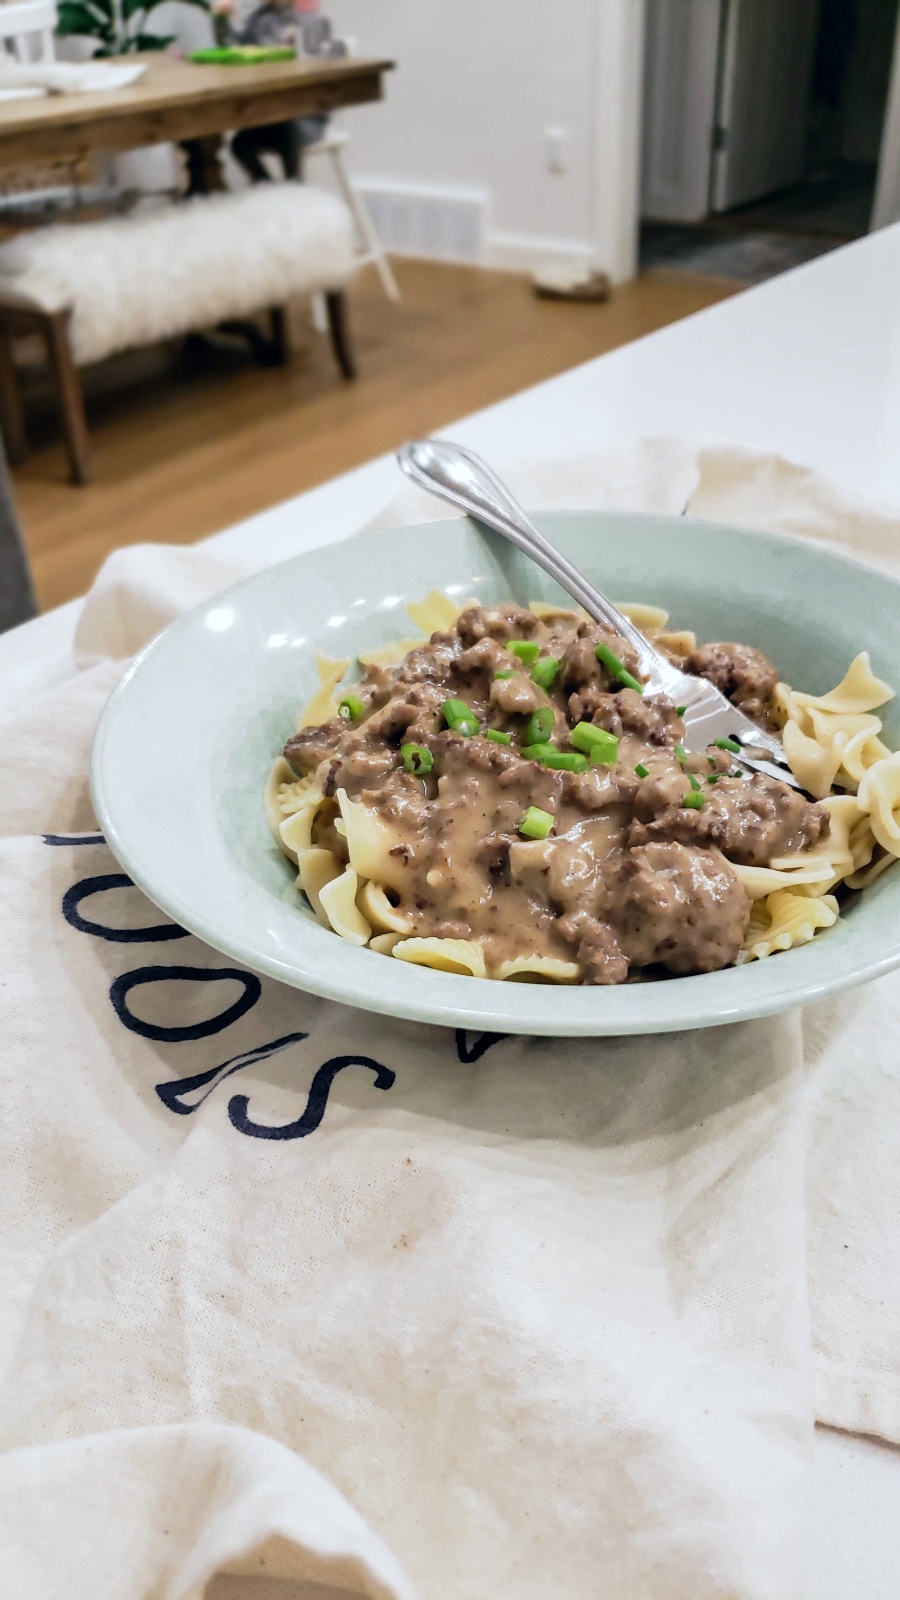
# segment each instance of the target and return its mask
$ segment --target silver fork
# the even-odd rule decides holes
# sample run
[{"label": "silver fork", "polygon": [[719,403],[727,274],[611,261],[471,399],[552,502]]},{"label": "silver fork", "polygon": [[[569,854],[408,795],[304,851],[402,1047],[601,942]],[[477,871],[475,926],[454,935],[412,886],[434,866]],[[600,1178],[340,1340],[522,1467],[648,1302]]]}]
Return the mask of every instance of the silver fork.
[{"label": "silver fork", "polygon": [[594,620],[611,626],[632,645],[638,655],[641,671],[652,692],[665,694],[682,707],[686,734],[693,748],[700,749],[724,739],[742,748],[732,753],[738,766],[763,772],[794,787],[802,788],[788,767],[781,742],[776,736],[762,730],[706,679],[684,673],[652,647],[643,634],[542,535],[491,469],[477,455],[447,441],[425,440],[405,443],[396,455],[402,472],[423,488],[448,501],[514,544],[545,570]]}]

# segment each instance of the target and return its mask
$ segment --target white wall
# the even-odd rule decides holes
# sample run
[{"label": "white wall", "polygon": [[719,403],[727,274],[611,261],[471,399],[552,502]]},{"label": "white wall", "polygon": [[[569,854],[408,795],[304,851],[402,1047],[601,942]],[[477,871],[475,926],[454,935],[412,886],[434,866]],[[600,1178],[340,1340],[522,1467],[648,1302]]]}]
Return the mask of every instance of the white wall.
[{"label": "white wall", "polygon": [[[549,256],[569,256],[599,265],[621,280],[634,271],[643,12],[643,0],[322,0],[338,32],[355,37],[359,55],[387,55],[398,61],[382,105],[354,109],[345,120],[352,137],[351,162],[359,176],[417,186],[453,185],[486,190],[490,199],[487,259],[490,265],[531,266]],[[545,129],[565,128],[565,172],[547,171]]]}]

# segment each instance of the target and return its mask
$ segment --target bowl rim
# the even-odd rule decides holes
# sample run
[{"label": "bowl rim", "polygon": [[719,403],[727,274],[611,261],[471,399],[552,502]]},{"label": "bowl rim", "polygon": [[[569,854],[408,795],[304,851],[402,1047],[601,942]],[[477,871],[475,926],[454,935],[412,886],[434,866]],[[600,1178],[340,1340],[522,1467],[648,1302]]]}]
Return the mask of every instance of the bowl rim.
[{"label": "bowl rim", "polygon": [[[140,851],[108,802],[105,772],[120,710],[134,680],[169,647],[167,642],[191,631],[203,613],[239,594],[267,584],[353,542],[353,538],[306,551],[241,578],[174,620],[136,655],[109,696],[100,715],[91,750],[90,787],[97,820],[111,850],[135,884],[161,910],[216,951],[276,981],[338,1003],[410,1021],[507,1034],[568,1037],[635,1035],[719,1026],[777,1014],[800,1005],[813,1003],[883,975],[900,964],[900,917],[893,945],[880,957],[850,962],[824,978],[802,973],[823,946],[815,941],[789,952],[788,971],[779,979],[781,963],[755,962],[710,973],[615,986],[502,984],[393,961],[386,974],[370,950],[351,947],[332,933],[303,921],[308,932],[325,940],[328,946],[301,961],[281,959],[223,930],[146,867]],[[774,546],[801,548],[827,564],[841,566],[900,591],[898,579],[820,541],[673,514],[585,509],[569,512],[555,509],[530,515],[568,521],[627,521],[716,529]],[[455,517],[372,531],[360,535],[368,544],[461,527],[468,519]],[[712,997],[740,975],[743,998]],[[569,998],[567,1007],[547,1016],[562,989]],[[671,995],[671,1005],[652,1004],[654,997]],[[648,998],[650,1015],[641,1015],[640,996]],[[392,978],[389,999],[385,977]]]}]

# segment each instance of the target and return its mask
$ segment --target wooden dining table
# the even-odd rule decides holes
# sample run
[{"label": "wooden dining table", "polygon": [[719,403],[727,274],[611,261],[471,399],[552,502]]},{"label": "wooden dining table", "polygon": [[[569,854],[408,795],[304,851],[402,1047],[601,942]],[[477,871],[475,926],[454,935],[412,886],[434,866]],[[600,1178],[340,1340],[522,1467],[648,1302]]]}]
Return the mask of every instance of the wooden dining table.
[{"label": "wooden dining table", "polygon": [[[213,66],[156,53],[142,58],[147,70],[129,87],[101,92],[53,94],[0,102],[0,172],[37,166],[72,165],[95,153],[121,151],[159,143],[178,142],[186,149],[191,193],[224,187],[218,156],[224,132],[310,115],[328,114],[340,108],[382,99],[384,76],[395,64],[385,59],[300,57],[291,61],[239,66]],[[119,58],[133,65],[136,57]]]}]

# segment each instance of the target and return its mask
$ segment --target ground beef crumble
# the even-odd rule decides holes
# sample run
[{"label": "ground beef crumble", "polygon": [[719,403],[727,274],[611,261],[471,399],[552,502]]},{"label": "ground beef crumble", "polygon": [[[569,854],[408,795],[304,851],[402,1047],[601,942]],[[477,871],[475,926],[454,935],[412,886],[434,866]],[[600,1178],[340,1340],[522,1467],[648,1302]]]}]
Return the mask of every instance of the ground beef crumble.
[{"label": "ground beef crumble", "polygon": [[[648,975],[708,972],[736,961],[751,907],[733,866],[757,866],[816,845],[828,835],[829,812],[786,785],[764,775],[736,776],[722,750],[684,751],[684,725],[670,700],[626,687],[595,652],[604,643],[632,675],[640,676],[633,647],[611,630],[564,610],[542,619],[516,604],[465,607],[453,628],[412,649],[397,669],[370,665],[352,690],[364,707],[362,718],[303,729],[288,740],[283,753],[297,777],[313,777],[329,798],[342,790],[371,810],[396,839],[389,851],[398,910],[416,935],[478,940],[491,971],[508,959],[535,954],[577,964],[583,983],[609,985]],[[707,678],[764,726],[769,720],[777,670],[757,649],[733,643],[699,644],[685,660],[685,669]],[[572,755],[568,737],[577,723],[588,723],[618,740],[612,760],[577,771],[555,770],[522,755],[537,716],[548,729],[543,740]],[[316,823],[313,841],[347,858],[335,804]],[[479,728],[471,737],[448,726],[443,709],[446,700],[463,701]],[[545,839],[524,838],[519,826],[529,806],[549,814],[553,826]],[[404,765],[403,746],[424,747],[432,766],[419,776]],[[559,663],[555,681],[531,670],[535,646],[540,660]],[[685,805],[687,796],[700,790],[701,803]]]}]

